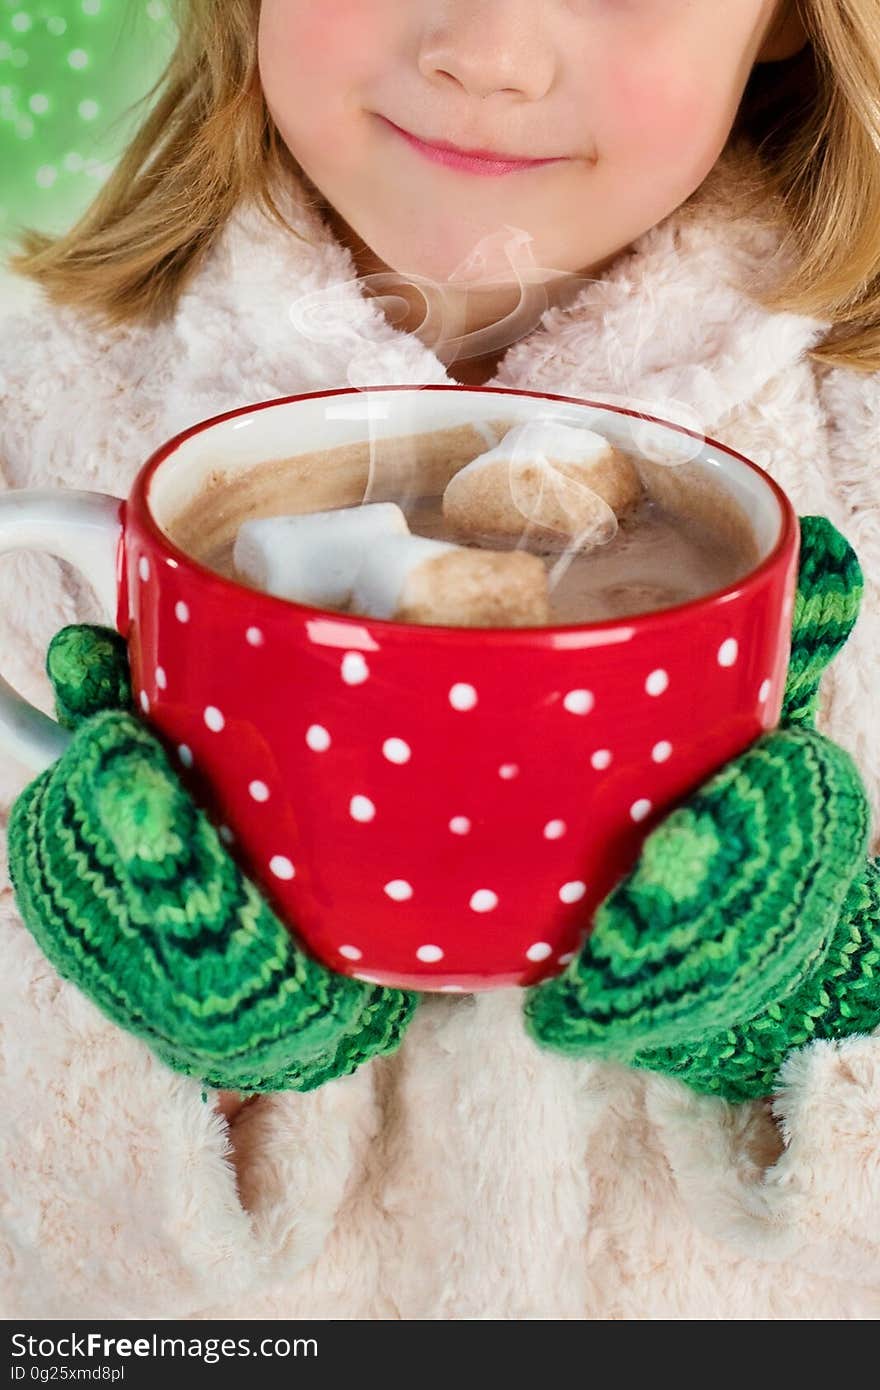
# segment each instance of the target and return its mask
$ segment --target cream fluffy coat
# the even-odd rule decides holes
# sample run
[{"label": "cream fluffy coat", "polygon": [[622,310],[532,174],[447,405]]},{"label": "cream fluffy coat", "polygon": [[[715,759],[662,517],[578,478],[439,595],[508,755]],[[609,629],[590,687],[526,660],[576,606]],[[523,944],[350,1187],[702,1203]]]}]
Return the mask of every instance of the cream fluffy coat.
[{"label": "cream fluffy coat", "polygon": [[[880,1038],[811,1045],[785,1062],[775,1102],[734,1108],[665,1080],[543,1053],[524,1034],[517,992],[425,1000],[399,1053],[313,1094],[265,1096],[243,1111],[231,1131],[194,1081],[174,1075],[55,974],[19,921],[4,868],[0,888],[0,1313],[8,1317],[685,1318],[839,1318],[880,1316]],[[506,354],[494,383],[584,395],[628,392],[662,407],[691,406],[711,434],[750,455],[782,482],[801,512],[825,512],[854,542],[871,582],[860,627],[825,683],[822,726],[857,757],[876,812],[880,795],[877,706],[880,701],[880,379],[815,367],[805,357],[825,325],[758,309],[748,294],[776,263],[778,239],[757,218],[729,219],[736,160],[728,155],[695,198]],[[98,333],[73,314],[40,307],[6,327],[0,351],[0,463],[5,487],[72,485],[123,495],[148,452],[184,425],[246,402],[343,384],[354,352],[359,384],[448,380],[438,360],[417,338],[396,332],[355,286],[353,262],[309,208],[295,205],[303,242],[242,210],[166,327]],[[65,623],[99,615],[75,574],[43,556],[16,556],[0,567],[0,650],[4,674],[47,709],[42,657],[51,634]],[[304,343],[286,312],[296,298],[336,285],[350,334]],[[0,758],[0,803],[6,808],[29,774]]]}]

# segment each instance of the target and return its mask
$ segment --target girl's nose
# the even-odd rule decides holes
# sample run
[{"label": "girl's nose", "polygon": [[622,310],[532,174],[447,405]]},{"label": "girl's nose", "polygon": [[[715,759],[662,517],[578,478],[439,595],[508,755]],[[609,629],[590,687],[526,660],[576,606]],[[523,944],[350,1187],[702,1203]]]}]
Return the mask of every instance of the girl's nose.
[{"label": "girl's nose", "polygon": [[558,60],[544,0],[444,0],[430,9],[438,12],[426,24],[419,51],[419,67],[423,76],[438,85],[456,84],[470,95],[482,99],[501,93],[532,102],[543,98],[555,82]]}]

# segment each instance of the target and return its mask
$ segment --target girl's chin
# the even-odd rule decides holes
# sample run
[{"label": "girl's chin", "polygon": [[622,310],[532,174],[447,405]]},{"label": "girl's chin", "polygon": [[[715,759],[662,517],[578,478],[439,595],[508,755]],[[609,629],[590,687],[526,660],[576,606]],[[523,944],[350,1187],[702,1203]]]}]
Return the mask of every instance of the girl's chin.
[{"label": "girl's chin", "polygon": [[552,238],[537,237],[532,230],[502,220],[495,225],[472,226],[464,213],[457,216],[454,210],[441,209],[435,217],[414,217],[412,205],[396,212],[392,206],[384,206],[382,221],[373,225],[374,219],[354,215],[347,218],[327,204],[326,213],[336,233],[352,252],[361,275],[392,273],[438,285],[452,284],[461,287],[486,283],[495,288],[522,283],[516,272],[519,265],[527,281],[529,268],[541,267],[550,274],[542,278],[566,277],[577,273],[583,263],[572,257],[572,249],[551,245]]},{"label": "girl's chin", "polygon": [[[400,274],[438,284],[451,283],[461,288],[486,283],[498,287],[519,282],[515,269],[515,248],[509,256],[494,245],[502,231],[484,235],[483,242],[492,241],[491,251],[479,241],[464,241],[460,239],[460,229],[450,229],[449,236],[437,243],[437,228],[424,237],[415,231],[411,236],[392,240],[380,240],[375,252],[380,262]],[[540,263],[529,256],[522,263],[524,267]]]}]

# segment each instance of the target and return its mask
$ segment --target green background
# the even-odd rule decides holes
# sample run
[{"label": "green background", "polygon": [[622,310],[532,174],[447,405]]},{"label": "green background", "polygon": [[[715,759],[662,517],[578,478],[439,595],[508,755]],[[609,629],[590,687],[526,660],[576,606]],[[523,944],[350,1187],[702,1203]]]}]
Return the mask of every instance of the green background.
[{"label": "green background", "polygon": [[[88,205],[144,112],[142,101],[165,66],[175,35],[170,0],[5,0],[0,0],[0,256],[4,261],[17,231],[25,225],[55,232],[68,226]],[[11,293],[8,281],[0,281],[0,289]]]}]

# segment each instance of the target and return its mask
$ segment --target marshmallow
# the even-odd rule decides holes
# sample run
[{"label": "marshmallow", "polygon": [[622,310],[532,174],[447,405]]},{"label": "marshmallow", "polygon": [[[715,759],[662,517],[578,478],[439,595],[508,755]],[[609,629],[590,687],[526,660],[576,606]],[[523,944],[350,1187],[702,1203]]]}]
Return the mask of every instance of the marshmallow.
[{"label": "marshmallow", "polygon": [[353,584],[366,554],[374,547],[381,554],[386,538],[409,535],[406,519],[400,508],[394,503],[379,503],[293,516],[279,516],[245,522],[239,530],[232,555],[236,569],[252,586],[279,597],[319,607],[344,608],[350,601]]},{"label": "marshmallow", "polygon": [[540,626],[550,622],[547,573],[539,557],[524,552],[470,549],[417,536],[394,535],[366,555],[355,582],[351,610],[364,616],[440,626],[488,627]]},{"label": "marshmallow", "polygon": [[476,458],[455,474],[446,489],[443,501],[444,517],[462,536],[513,539],[528,531],[529,536],[554,546],[604,544],[616,533],[617,520],[642,497],[642,483],[634,464],[595,432],[557,422],[535,420],[514,427],[497,446]]}]

